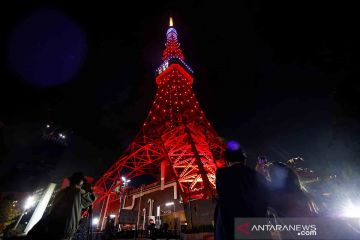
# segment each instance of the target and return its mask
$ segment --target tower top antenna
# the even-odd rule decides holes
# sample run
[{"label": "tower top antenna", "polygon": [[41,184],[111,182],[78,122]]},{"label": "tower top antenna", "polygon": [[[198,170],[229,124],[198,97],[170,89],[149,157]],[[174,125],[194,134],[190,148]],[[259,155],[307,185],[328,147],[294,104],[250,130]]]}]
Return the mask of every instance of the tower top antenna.
[{"label": "tower top antenna", "polygon": [[169,26],[172,27],[174,26],[173,22],[173,18],[171,17],[170,16],[169,22]]}]

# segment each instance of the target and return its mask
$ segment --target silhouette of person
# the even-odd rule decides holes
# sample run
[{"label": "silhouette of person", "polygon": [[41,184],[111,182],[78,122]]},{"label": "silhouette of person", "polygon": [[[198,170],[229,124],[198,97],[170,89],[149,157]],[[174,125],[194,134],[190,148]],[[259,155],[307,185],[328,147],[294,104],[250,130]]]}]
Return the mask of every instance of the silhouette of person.
[{"label": "silhouette of person", "polygon": [[168,234],[169,224],[166,222],[164,222],[162,228],[165,235],[166,237]]},{"label": "silhouette of person", "polygon": [[274,209],[279,217],[310,217],[318,215],[318,208],[315,203],[311,200],[310,196],[302,185],[297,173],[285,164],[280,162],[275,162],[270,165],[269,169],[269,173],[271,182],[271,192],[269,205]]},{"label": "silhouette of person", "polygon": [[149,236],[150,238],[155,240],[156,238],[156,233],[155,224],[153,220],[151,219],[150,219],[148,228],[149,232]]},{"label": "silhouette of person", "polygon": [[78,227],[80,222],[82,209],[87,208],[95,199],[95,197],[91,190],[90,193],[81,187],[86,180],[82,172],[75,172],[68,178],[71,185],[59,191],[55,197],[52,209],[49,215],[40,220],[28,234],[27,239],[36,240],[42,239],[63,240],[71,239]]},{"label": "silhouette of person", "polygon": [[216,172],[216,185],[218,197],[218,201],[215,212],[215,236],[217,240],[229,240],[234,239],[234,222],[236,217],[266,217],[268,204],[268,193],[267,182],[264,176],[246,165],[246,161],[247,157],[241,148],[232,150],[228,149],[225,153],[225,157],[228,167],[222,168],[218,168]]}]

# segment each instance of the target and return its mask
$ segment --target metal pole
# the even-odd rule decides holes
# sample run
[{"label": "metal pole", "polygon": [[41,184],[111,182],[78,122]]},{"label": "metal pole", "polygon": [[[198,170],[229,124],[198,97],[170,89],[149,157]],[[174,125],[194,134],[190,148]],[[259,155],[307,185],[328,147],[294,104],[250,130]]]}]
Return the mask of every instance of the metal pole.
[{"label": "metal pole", "polygon": [[17,222],[13,229],[15,230],[20,222],[25,213],[25,212],[24,210]]},{"label": "metal pole", "polygon": [[122,230],[120,222],[120,219],[121,209],[125,207],[125,196],[126,192],[124,191],[127,191],[128,183],[131,181],[129,180],[124,177],[122,177],[122,180],[123,182],[120,189],[121,191],[120,200],[120,204],[118,217],[119,231],[121,231]]},{"label": "metal pole", "polygon": [[[120,203],[119,211],[118,215],[119,227],[120,232],[122,230],[121,227],[120,220],[120,216],[122,205],[122,200],[124,193],[124,186],[121,186],[120,190],[121,188]],[[125,184],[127,183],[122,183]]]},{"label": "metal pole", "polygon": [[190,217],[190,228],[192,228],[193,224],[192,219],[192,215],[191,200],[191,195],[189,190],[189,197],[188,201],[189,203]]},{"label": "metal pole", "polygon": [[108,206],[110,198],[111,195],[108,195],[107,199],[105,205],[106,203],[104,213],[101,225],[101,232],[104,228],[106,215],[107,215]]},{"label": "metal pole", "polygon": [[177,219],[175,207],[175,200],[174,202],[174,206],[173,204],[174,208],[174,219],[175,223],[174,221],[174,227],[175,237],[177,237]]},{"label": "metal pole", "polygon": [[142,198],[142,194],[143,186],[141,186],[141,189],[139,202],[138,211],[137,222],[135,228],[134,239],[138,238],[137,237],[137,232],[139,224],[140,214],[141,202]]}]

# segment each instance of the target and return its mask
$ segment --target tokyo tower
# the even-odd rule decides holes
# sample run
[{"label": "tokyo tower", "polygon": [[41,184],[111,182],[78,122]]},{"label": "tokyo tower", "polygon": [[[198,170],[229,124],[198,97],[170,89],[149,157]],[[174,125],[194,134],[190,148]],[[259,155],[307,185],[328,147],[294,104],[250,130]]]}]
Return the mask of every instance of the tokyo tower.
[{"label": "tokyo tower", "polygon": [[153,103],[148,115],[139,132],[120,158],[112,165],[96,183],[94,189],[98,197],[97,204],[105,200],[107,205],[112,202],[117,202],[119,198],[116,192],[122,183],[122,176],[131,179],[144,174],[151,175],[162,182],[169,181],[176,181],[181,197],[185,203],[188,199],[208,199],[215,195],[215,174],[216,168],[222,166],[223,162],[222,157],[224,149],[224,144],[206,118],[198,103],[192,88],[193,80],[193,70],[185,63],[185,59],[178,40],[178,34],[170,17],[170,23],[166,35],[166,41],[162,59],[162,63],[156,71],[156,83],[158,87]]}]

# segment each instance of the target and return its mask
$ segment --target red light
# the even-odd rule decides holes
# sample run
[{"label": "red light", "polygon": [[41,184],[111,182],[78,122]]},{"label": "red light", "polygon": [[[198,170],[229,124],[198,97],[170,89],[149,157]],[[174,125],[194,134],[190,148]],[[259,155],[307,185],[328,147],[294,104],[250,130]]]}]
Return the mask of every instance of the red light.
[{"label": "red light", "polygon": [[[224,144],[210,125],[204,116],[199,116],[199,112],[193,110],[199,107],[192,89],[193,77],[191,71],[183,61],[181,64],[174,62],[162,65],[165,69],[155,78],[158,85],[158,91],[149,115],[139,133],[124,153],[97,182],[94,188],[98,197],[96,204],[107,198],[111,204],[117,202],[115,191],[119,185],[115,182],[120,172],[126,168],[126,178],[130,179],[143,174],[159,175],[160,164],[164,158],[164,149],[171,162],[171,168],[175,176],[179,176],[177,180],[182,197],[186,202],[190,194],[192,199],[209,198],[215,193],[215,177],[216,165],[221,161]],[[166,47],[163,53],[163,60],[167,61],[172,57],[185,60],[177,40],[177,33],[172,30],[167,39]],[[107,216],[111,209],[106,207],[100,218]],[[178,103],[182,104],[186,101],[188,105],[177,107]],[[163,145],[160,150],[159,141]],[[173,151],[173,149],[181,149],[181,151]],[[181,120],[186,118],[186,122]],[[163,113],[159,110],[160,106]]]}]

